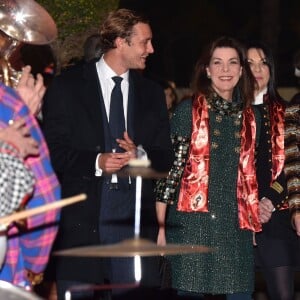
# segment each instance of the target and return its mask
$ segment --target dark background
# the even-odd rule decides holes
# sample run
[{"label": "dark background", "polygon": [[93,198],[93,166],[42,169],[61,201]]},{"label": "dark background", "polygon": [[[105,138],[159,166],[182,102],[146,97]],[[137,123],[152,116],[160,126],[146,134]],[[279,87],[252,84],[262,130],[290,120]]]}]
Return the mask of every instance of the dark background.
[{"label": "dark background", "polygon": [[297,81],[294,75],[293,58],[296,51],[300,50],[300,0],[294,0],[181,0],[120,0],[119,7],[134,9],[143,13],[149,18],[153,32],[153,44],[156,52],[148,57],[146,73],[151,76],[162,77],[174,81],[178,87],[188,87],[195,63],[202,47],[212,39],[224,34],[236,37],[243,41],[259,39],[265,42],[272,48],[277,66],[277,81],[279,86],[297,86]]}]

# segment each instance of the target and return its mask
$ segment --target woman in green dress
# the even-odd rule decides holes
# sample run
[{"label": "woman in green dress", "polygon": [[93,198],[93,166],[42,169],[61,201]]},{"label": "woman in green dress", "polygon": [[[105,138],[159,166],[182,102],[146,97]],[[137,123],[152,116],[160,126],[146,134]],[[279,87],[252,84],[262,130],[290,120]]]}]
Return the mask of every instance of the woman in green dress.
[{"label": "woman in green dress", "polygon": [[251,107],[255,82],[246,60],[245,49],[237,40],[229,37],[221,37],[210,44],[199,60],[196,66],[194,79],[192,84],[194,95],[192,99],[183,101],[175,110],[171,123],[172,136],[176,157],[174,164],[167,178],[157,182],[157,214],[160,227],[157,244],[163,245],[167,243],[184,244],[198,244],[208,246],[214,250],[210,253],[200,253],[170,256],[172,272],[172,284],[179,294],[193,293],[197,296],[208,294],[225,294],[228,299],[250,299],[254,288],[254,275],[252,241],[253,233],[261,230],[258,214],[258,200],[254,158],[257,134],[260,126],[257,122],[255,111]]}]

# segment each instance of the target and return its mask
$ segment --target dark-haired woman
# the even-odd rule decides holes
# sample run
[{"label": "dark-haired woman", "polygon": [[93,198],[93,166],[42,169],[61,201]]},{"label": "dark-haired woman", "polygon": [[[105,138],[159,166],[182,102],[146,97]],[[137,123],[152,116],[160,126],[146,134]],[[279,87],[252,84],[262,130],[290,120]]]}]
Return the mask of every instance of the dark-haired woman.
[{"label": "dark-haired woman", "polygon": [[271,51],[266,45],[261,42],[253,42],[248,45],[247,57],[252,72],[257,82],[257,88],[255,92],[255,99],[254,103],[261,113],[262,119],[262,124],[258,150],[257,151],[257,175],[259,190],[259,203],[260,219],[263,224],[263,229],[261,233],[256,233],[255,260],[256,265],[261,271],[266,282],[268,294],[271,300],[292,300],[294,296],[294,269],[297,264],[299,265],[300,255],[299,239],[296,234],[291,225],[287,199],[287,188],[284,170],[284,159],[285,155],[284,142],[284,117],[286,104],[282,99],[276,90],[274,61]]},{"label": "dark-haired woman", "polygon": [[172,282],[179,295],[193,295],[197,298],[207,294],[226,294],[227,299],[250,299],[254,288],[254,277],[252,239],[253,232],[262,230],[258,215],[258,198],[254,156],[255,152],[256,137],[260,124],[256,124],[256,115],[251,106],[255,82],[246,60],[246,49],[236,40],[229,37],[221,37],[210,44],[197,63],[192,87],[194,95],[192,99],[181,102],[176,108],[171,120],[171,125],[173,144],[176,154],[176,159],[167,179],[159,181],[157,185],[157,213],[160,226],[158,243],[162,245],[166,243],[195,244],[205,245],[213,248],[214,252],[179,255],[170,257],[172,272]]}]

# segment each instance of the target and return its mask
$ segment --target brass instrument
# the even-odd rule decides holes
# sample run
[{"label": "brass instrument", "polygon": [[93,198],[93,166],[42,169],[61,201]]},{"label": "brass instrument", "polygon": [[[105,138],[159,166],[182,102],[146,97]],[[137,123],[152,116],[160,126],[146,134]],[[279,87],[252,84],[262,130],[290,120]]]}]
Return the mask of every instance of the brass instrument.
[{"label": "brass instrument", "polygon": [[57,28],[55,22],[46,10],[36,2],[33,0],[0,0],[0,81],[9,86],[15,87],[19,80],[20,72],[13,69],[11,62],[12,55],[18,50],[22,43],[37,45],[42,45],[51,43],[57,36]]}]

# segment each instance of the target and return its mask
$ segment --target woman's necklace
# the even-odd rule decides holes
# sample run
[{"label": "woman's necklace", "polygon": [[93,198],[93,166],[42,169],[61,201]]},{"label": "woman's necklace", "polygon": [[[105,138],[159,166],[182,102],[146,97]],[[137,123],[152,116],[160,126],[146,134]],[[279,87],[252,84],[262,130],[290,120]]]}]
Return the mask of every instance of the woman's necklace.
[{"label": "woman's necklace", "polygon": [[223,116],[227,116],[240,118],[242,114],[243,103],[234,101],[230,102],[225,100],[219,96],[214,92],[212,93],[211,93],[207,99],[208,105],[209,108],[219,114]]}]

